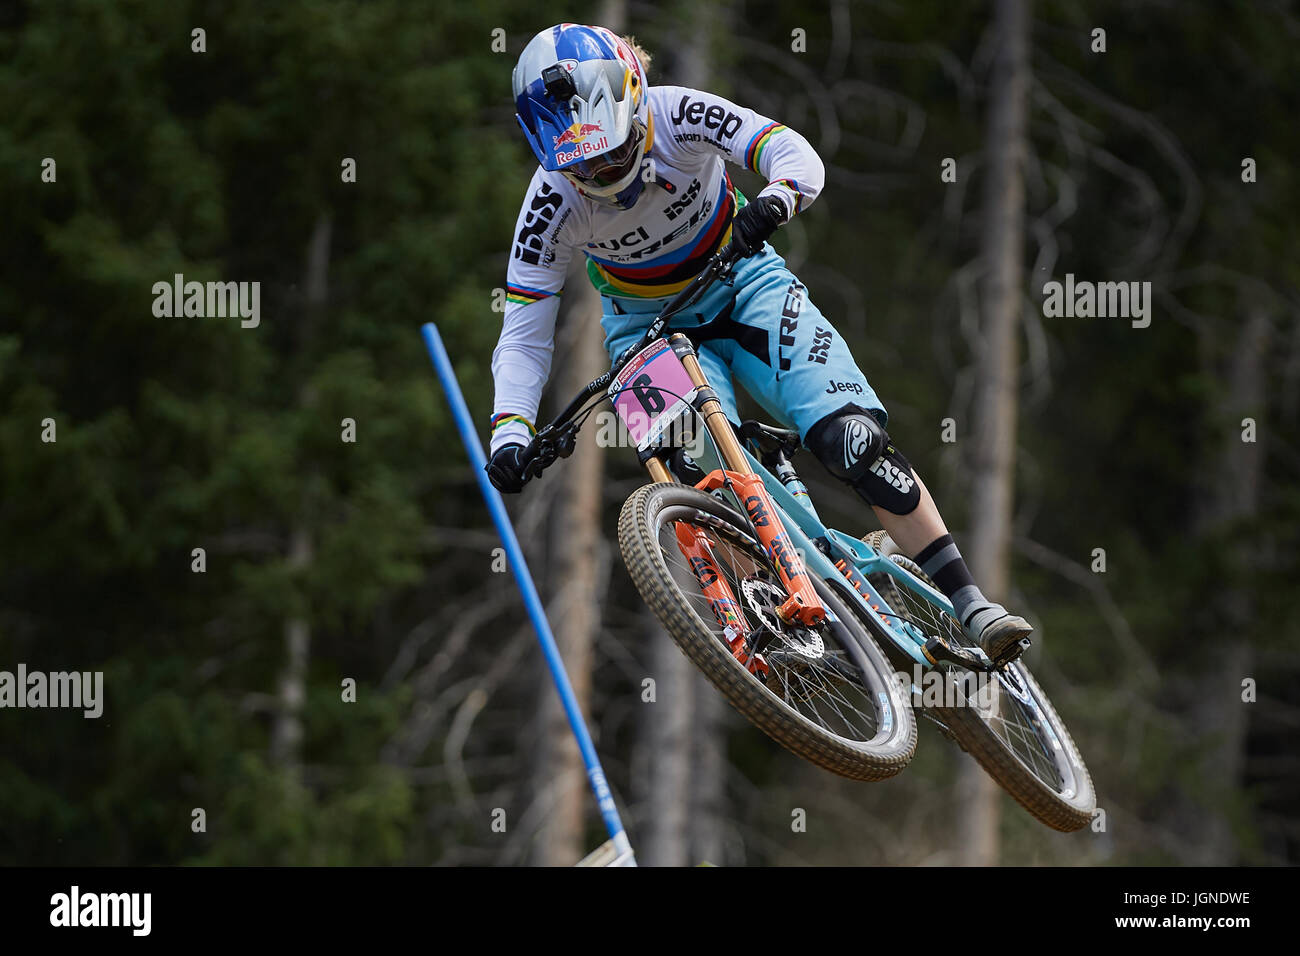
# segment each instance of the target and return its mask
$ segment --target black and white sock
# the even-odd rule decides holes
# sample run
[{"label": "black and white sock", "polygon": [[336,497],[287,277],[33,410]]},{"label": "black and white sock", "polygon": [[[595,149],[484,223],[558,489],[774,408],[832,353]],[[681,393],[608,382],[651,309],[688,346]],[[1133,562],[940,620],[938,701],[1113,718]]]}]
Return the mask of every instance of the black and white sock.
[{"label": "black and white sock", "polygon": [[965,626],[969,626],[971,619],[981,612],[997,609],[996,617],[1006,613],[1000,606],[988,601],[979,589],[951,535],[945,534],[932,542],[916,555],[914,560],[953,604],[955,615]]}]

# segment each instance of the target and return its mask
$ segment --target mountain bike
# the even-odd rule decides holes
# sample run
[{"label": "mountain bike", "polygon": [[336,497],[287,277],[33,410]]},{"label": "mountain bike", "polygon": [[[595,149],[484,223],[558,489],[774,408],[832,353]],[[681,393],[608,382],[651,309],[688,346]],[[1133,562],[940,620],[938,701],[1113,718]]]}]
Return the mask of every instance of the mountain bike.
[{"label": "mountain bike", "polygon": [[797,432],[751,420],[734,427],[703,373],[688,335],[667,330],[671,318],[694,304],[739,256],[732,246],[721,249],[606,372],[583,388],[553,420],[541,427],[523,454],[529,478],[572,453],[578,431],[597,405],[610,400],[652,481],[626,499],[618,524],[619,549],[635,587],[682,651],[750,722],[798,756],[846,777],[870,781],[892,777],[909,763],[918,741],[915,711],[936,723],[1038,820],[1063,832],[1080,829],[1091,821],[1096,799],[1089,774],[1068,730],[1023,661],[992,662],[954,619],[952,605],[927,576],[880,531],[858,538],[825,526],[790,460],[801,445]]}]

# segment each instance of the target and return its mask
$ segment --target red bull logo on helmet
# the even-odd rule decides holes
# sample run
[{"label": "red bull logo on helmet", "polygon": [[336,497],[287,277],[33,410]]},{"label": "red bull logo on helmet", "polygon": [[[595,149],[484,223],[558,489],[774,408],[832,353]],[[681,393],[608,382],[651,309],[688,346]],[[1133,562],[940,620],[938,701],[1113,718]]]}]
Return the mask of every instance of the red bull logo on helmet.
[{"label": "red bull logo on helmet", "polygon": [[[586,156],[595,155],[608,149],[610,145],[601,125],[597,123],[574,123],[557,137],[553,137],[553,144],[557,149],[555,158],[558,164],[568,163]],[[570,145],[573,149],[559,149]]]},{"label": "red bull logo on helmet", "polygon": [[557,137],[553,137],[553,146],[557,147],[568,144],[576,144],[584,142],[592,133],[604,131],[599,123],[579,123],[575,122]]}]

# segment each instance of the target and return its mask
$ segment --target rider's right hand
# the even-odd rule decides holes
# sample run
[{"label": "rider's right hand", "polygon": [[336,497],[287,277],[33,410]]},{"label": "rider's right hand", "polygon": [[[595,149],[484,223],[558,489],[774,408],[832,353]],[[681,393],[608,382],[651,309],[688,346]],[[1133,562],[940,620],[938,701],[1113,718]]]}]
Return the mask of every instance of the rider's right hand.
[{"label": "rider's right hand", "polygon": [[517,443],[509,443],[499,448],[492,456],[485,469],[493,486],[503,493],[519,493],[527,480],[524,471],[523,453],[525,446]]}]

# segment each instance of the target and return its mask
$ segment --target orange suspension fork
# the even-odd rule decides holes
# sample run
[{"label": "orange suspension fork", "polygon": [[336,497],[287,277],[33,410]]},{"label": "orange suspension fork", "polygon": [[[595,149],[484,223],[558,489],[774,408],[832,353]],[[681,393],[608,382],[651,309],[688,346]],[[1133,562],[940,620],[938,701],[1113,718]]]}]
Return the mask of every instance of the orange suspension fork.
[{"label": "orange suspension fork", "polygon": [[[677,521],[673,529],[680,551],[686,559],[701,588],[710,609],[723,630],[723,636],[737,660],[748,667],[751,672],[766,675],[768,668],[761,655],[751,655],[746,645],[747,627],[741,607],[728,581],[719,571],[713,551],[713,542],[703,530],[687,522]],[[643,461],[654,482],[671,482],[675,480],[668,468],[658,457],[652,455]]]},{"label": "orange suspension fork", "polygon": [[746,643],[746,625],[739,605],[728,581],[719,571],[712,549],[712,542],[703,530],[687,522],[679,521],[675,525],[675,534],[680,550],[687,559],[711,610],[723,629],[724,637],[731,649],[733,656],[753,672],[766,674],[768,668],[761,655],[750,655]]},{"label": "orange suspension fork", "polygon": [[754,474],[717,398],[713,394],[688,338],[679,332],[670,337],[669,341],[704,400],[699,407],[700,413],[720,452],[724,468],[712,472],[696,486],[706,491],[727,485],[738,495],[789,597],[775,612],[785,622],[812,626],[824,620],[826,612],[808,578],[802,560],[796,552],[760,477]]}]

